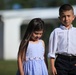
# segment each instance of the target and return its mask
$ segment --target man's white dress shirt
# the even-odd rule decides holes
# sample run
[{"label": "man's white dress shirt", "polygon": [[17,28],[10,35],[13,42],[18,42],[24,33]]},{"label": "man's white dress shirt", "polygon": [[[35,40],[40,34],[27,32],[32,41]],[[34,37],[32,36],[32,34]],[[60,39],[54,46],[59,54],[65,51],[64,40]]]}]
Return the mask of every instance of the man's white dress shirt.
[{"label": "man's white dress shirt", "polygon": [[59,54],[68,55],[72,55],[76,56],[76,28],[71,25],[71,28],[70,29],[66,29],[66,27],[62,25],[61,24],[59,28],[55,28],[50,35],[49,42],[49,50],[48,57],[52,57],[55,58],[55,54]]}]

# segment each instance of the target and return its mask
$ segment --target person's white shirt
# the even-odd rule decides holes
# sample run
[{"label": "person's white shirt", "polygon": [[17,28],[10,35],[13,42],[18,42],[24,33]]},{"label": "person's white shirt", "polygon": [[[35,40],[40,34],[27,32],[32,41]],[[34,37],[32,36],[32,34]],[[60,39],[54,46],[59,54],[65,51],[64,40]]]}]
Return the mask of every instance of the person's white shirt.
[{"label": "person's white shirt", "polygon": [[75,26],[74,28],[72,24],[70,29],[66,29],[66,27],[62,25],[61,24],[59,28],[55,28],[50,35],[49,42],[49,50],[48,57],[53,57],[54,59],[56,54],[61,54],[66,55],[64,54],[68,55],[72,55],[76,56],[76,29]]}]

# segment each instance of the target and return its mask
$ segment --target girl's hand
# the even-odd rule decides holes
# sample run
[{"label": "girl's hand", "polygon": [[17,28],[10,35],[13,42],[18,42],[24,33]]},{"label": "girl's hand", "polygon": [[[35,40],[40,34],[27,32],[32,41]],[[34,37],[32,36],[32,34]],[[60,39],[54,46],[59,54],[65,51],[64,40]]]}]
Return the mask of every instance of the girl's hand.
[{"label": "girl's hand", "polygon": [[19,74],[22,75],[24,75],[24,73]]},{"label": "girl's hand", "polygon": [[57,72],[55,67],[51,67],[52,73],[52,75],[57,75]]}]

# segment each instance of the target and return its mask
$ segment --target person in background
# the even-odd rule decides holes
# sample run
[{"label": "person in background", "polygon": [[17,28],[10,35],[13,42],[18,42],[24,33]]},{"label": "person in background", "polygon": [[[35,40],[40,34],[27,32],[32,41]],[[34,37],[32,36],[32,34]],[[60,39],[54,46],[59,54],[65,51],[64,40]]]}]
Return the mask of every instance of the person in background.
[{"label": "person in background", "polygon": [[73,26],[72,22],[73,22],[75,18],[74,11],[73,7],[69,4],[63,4],[59,9],[59,18],[61,23],[59,27],[54,29],[50,35],[49,42],[49,48],[48,57],[50,58],[51,66],[51,70],[53,75],[76,75],[76,28],[74,27]]},{"label": "person in background", "polygon": [[44,60],[46,59],[44,58],[45,52],[45,44],[43,40],[41,38],[43,34],[44,30],[44,21],[40,18],[35,18],[31,20],[28,25],[27,29],[23,38],[20,45],[18,53],[18,70],[17,75],[48,75],[48,71]]}]

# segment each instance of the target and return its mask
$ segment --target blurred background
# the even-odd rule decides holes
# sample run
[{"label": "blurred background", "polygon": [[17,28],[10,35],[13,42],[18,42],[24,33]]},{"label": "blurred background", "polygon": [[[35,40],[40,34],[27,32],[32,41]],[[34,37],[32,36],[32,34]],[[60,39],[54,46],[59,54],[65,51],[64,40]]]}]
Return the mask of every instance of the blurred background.
[{"label": "blurred background", "polygon": [[[48,57],[47,59],[48,48],[48,44],[49,36],[51,32],[54,28],[58,27],[60,23],[59,18],[58,20],[59,13],[58,11],[60,6],[63,4],[67,3],[71,4],[74,8],[75,16],[76,14],[76,0],[0,0],[0,75],[16,75],[17,69],[17,54],[20,42],[24,35],[24,33],[26,30],[28,24],[31,19],[38,17],[43,19],[45,23],[44,28],[45,26],[45,31],[42,38],[45,42],[46,48],[46,62],[48,66],[49,75],[51,75],[50,63]],[[76,25],[76,18],[73,23],[74,25],[75,27]]]}]

